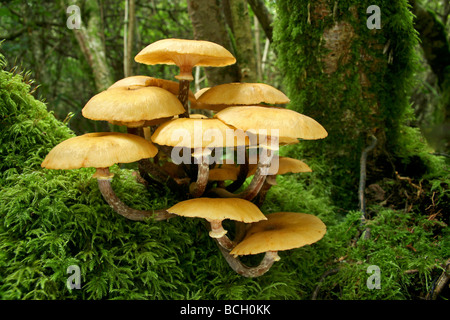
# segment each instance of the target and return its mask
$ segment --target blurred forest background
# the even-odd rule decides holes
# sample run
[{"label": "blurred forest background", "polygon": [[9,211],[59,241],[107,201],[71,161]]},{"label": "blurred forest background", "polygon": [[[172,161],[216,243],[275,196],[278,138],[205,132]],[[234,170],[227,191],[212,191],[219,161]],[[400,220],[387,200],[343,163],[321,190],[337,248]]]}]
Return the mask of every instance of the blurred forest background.
[{"label": "blurred forest background", "polygon": [[[234,81],[264,81],[277,87],[281,85],[270,40],[253,12],[249,8],[243,21],[239,7],[245,1],[222,1],[220,8],[214,1],[187,1],[183,0],[167,1],[112,0],[102,1],[73,1],[69,3],[79,5],[83,26],[80,30],[67,28],[66,23],[72,12],[66,13],[68,6],[65,1],[22,1],[2,1],[0,38],[5,40],[0,49],[7,58],[8,64],[26,72],[36,88],[34,95],[45,100],[58,119],[63,120],[71,113],[75,114],[70,121],[70,127],[78,133],[101,129],[94,123],[81,118],[81,109],[91,97],[123,77],[134,75],[145,75],[174,80],[175,69],[164,65],[150,67],[134,62],[135,55],[148,44],[163,38],[177,38],[194,39],[195,32],[200,33],[200,37],[219,43],[235,53],[236,46],[245,47],[244,56],[240,67],[243,74],[238,75],[236,66],[219,76],[206,79],[204,70],[200,69],[196,71],[196,81],[192,89]],[[271,38],[271,23],[274,9],[273,4],[268,2],[264,7],[258,7],[264,17],[268,34]],[[230,39],[234,17],[237,33]],[[252,67],[246,67],[243,62],[247,58],[252,60],[247,63]],[[261,1],[251,1],[255,6],[262,5]],[[193,21],[201,25],[196,30],[193,26]]]},{"label": "blurred forest background", "polygon": [[[70,4],[79,5],[83,25],[80,30],[68,28],[67,21],[76,11],[67,11],[69,6],[67,1],[31,1],[11,0],[1,2],[0,15],[1,19],[0,38],[5,39],[0,48],[10,67],[27,73],[27,78],[33,79],[34,94],[37,98],[45,100],[58,119],[65,120],[71,113],[70,127],[78,133],[100,129],[97,124],[81,117],[81,109],[92,96],[123,77],[142,74],[169,79],[173,79],[174,69],[163,65],[150,67],[134,62],[134,56],[147,45],[162,38],[203,38],[220,43],[237,55],[239,64],[226,71],[210,71],[222,74],[206,77],[203,68],[197,69],[194,91],[206,86],[234,81],[262,81],[283,90],[283,82],[276,61],[277,57],[274,51],[272,23],[276,13],[275,1],[251,0],[196,1],[184,0],[151,1],[129,0],[70,1]],[[415,77],[416,81],[411,100],[415,115],[414,125],[420,127],[436,150],[447,153],[443,132],[448,131],[448,111],[448,102],[443,102],[442,86],[445,68],[449,63],[448,50],[432,51],[433,42],[444,40],[448,42],[450,23],[449,18],[450,6],[448,1],[442,0],[409,1],[415,10],[417,29],[426,35],[416,49],[420,57],[420,64]],[[242,8],[248,1],[249,7]]]},{"label": "blurred forest background", "polygon": [[[248,298],[248,291],[260,286],[269,290],[254,289],[251,297],[286,298],[317,297],[320,283],[323,298],[425,298],[448,263],[448,211],[450,204],[448,187],[450,84],[450,3],[446,0],[349,1],[257,0],[83,0],[63,1],[12,0],[0,2],[0,52],[6,59],[5,71],[22,75],[36,100],[44,101],[49,111],[78,135],[86,132],[116,130],[105,122],[91,121],[82,117],[81,110],[90,98],[120,79],[134,75],[144,75],[173,80],[178,68],[164,65],[148,66],[134,62],[135,55],[150,43],[165,38],[176,38],[208,40],[221,44],[236,56],[237,64],[224,68],[196,68],[191,89],[195,92],[202,88],[229,82],[265,82],[285,92],[291,99],[290,107],[315,119],[328,130],[329,138],[286,148],[285,154],[299,156],[311,166],[314,174],[298,178],[284,177],[268,198],[264,210],[302,210],[321,215],[330,225],[329,240],[322,242],[324,253],[309,251],[310,261],[302,261],[295,252],[285,263],[294,263],[308,280],[296,291],[271,290],[272,282],[249,282],[225,276],[209,275],[214,266],[205,271],[217,286],[208,291],[209,284],[199,282],[182,297]],[[361,261],[369,260],[368,254],[386,261],[383,270],[389,270],[396,263],[390,285],[383,284],[390,292],[356,290],[353,279],[356,269],[365,276]],[[357,248],[351,234],[359,223],[361,194],[367,196],[367,215],[373,220],[371,242],[364,243],[364,249]],[[35,279],[25,290],[15,281],[15,274],[3,282],[9,297],[23,297],[21,292],[34,291],[32,297],[60,297],[56,290],[33,291]],[[381,29],[368,31],[366,7],[376,3],[381,7]],[[361,190],[361,157],[372,136],[377,138],[377,146],[367,156],[367,188]],[[84,279],[90,289],[83,297],[100,298],[115,296],[113,292]],[[4,191],[0,199],[12,201],[5,218],[16,220],[12,213],[20,207],[14,192]],[[101,277],[104,273],[87,260],[95,256],[82,248],[76,259]],[[16,261],[15,236],[7,235],[11,244],[3,261]],[[71,28],[76,11],[68,10],[70,5],[77,5],[82,22],[80,28]],[[335,266],[348,262],[346,272],[337,272]],[[296,282],[291,273],[276,281]],[[171,292],[160,289],[155,296],[170,297]],[[148,298],[145,287],[134,292]],[[203,263],[207,260],[207,254],[197,252]],[[37,177],[20,177],[29,182]],[[24,208],[33,207],[25,202],[20,204]],[[333,224],[343,221],[333,232]],[[239,287],[235,293],[230,293],[233,286]],[[313,273],[307,263],[315,264]],[[140,201],[130,196],[127,201]],[[8,266],[13,271],[21,266]],[[76,296],[76,291],[65,294]],[[123,261],[134,260],[127,256]],[[185,269],[195,265],[193,261]]]}]

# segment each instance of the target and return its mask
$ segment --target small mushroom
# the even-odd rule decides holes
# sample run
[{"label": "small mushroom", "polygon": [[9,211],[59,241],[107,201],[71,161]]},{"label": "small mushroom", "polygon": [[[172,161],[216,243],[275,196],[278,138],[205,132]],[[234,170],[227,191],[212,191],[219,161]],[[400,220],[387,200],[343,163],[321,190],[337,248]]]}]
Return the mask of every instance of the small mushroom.
[{"label": "small mushroom", "polygon": [[233,166],[226,166],[228,167],[223,167],[210,169],[208,181],[222,181],[231,180],[233,181],[237,179],[239,171],[239,167]]},{"label": "small mushroom", "polygon": [[227,219],[237,221],[244,223],[251,223],[267,219],[264,214],[260,211],[258,207],[249,201],[237,198],[230,198],[226,199],[222,198],[196,198],[182,201],[167,209],[169,213],[192,218],[203,218],[207,220],[211,228],[209,235],[217,240],[220,245],[230,251],[236,245],[226,236],[227,230],[223,229],[222,221]]},{"label": "small mushroom", "polygon": [[215,111],[219,111],[231,106],[242,106],[266,104],[286,104],[290,102],[290,99],[281,91],[269,85],[262,83],[229,83],[225,84],[221,84],[210,88],[196,95],[196,109],[209,109]]},{"label": "small mushroom", "polygon": [[232,266],[235,271],[242,275],[252,277],[259,276],[267,272],[270,267],[274,262],[279,260],[278,251],[290,250],[312,244],[320,240],[326,232],[326,225],[317,217],[310,214],[290,212],[278,212],[266,215],[267,220],[252,223],[248,229],[243,240],[234,247],[229,254],[236,259],[238,256],[265,253],[265,256],[262,262],[263,267],[249,268],[235,260]]},{"label": "small mushroom", "polygon": [[[274,159],[278,162],[276,166],[273,160],[269,170],[269,171],[264,183],[258,195],[258,205],[260,206],[264,201],[265,197],[267,193],[271,187],[277,184],[276,177],[284,174],[291,173],[312,172],[311,168],[304,162],[300,160],[292,158],[286,157],[277,157]],[[256,171],[257,165],[251,164],[250,163],[249,176],[253,175]]]},{"label": "small mushroom", "polygon": [[192,70],[195,66],[216,67],[222,67],[236,63],[235,57],[227,50],[223,47],[213,42],[198,40],[176,39],[164,39],[155,42],[142,49],[135,57],[135,61],[141,63],[151,65],[160,64],[177,65],[180,71],[179,75],[175,76],[180,82],[179,98],[185,109],[185,113],[181,117],[189,117],[187,101],[190,83],[193,79]]},{"label": "small mushroom", "polygon": [[89,133],[68,139],[55,146],[47,155],[41,165],[43,168],[52,169],[75,169],[92,167],[97,169],[93,176],[97,179],[99,188],[106,202],[119,214],[131,220],[140,221],[152,217],[158,220],[168,219],[172,216],[165,210],[156,210],[148,211],[132,209],[122,202],[117,196],[112,188],[111,183],[113,175],[109,170],[110,166],[120,163],[128,163],[137,161],[141,159],[154,157],[158,151],[156,147],[150,142],[141,137],[134,135],[125,133],[105,132]]}]

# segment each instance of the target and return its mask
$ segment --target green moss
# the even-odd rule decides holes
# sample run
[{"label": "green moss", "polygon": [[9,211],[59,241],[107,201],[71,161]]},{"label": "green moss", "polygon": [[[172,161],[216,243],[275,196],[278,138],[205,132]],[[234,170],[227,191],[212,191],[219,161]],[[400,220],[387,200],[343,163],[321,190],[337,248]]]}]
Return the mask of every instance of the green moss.
[{"label": "green moss", "polygon": [[[370,236],[367,240],[362,237],[353,242],[356,231],[359,227],[359,212],[350,213],[342,224],[338,225],[332,232],[333,236],[317,245],[320,247],[330,245],[336,250],[336,257],[340,257],[339,261],[334,260],[329,267],[340,269],[337,273],[325,279],[322,285],[323,294],[318,297],[325,299],[360,299],[361,295],[369,299],[411,299],[424,298],[430,290],[433,282],[440,273],[441,267],[450,253],[448,245],[449,237],[448,230],[438,221],[430,221],[426,216],[381,208],[373,219],[367,225],[370,229]],[[370,289],[366,284],[371,274],[368,270],[368,266],[379,266],[380,272],[380,289]],[[334,243],[338,238],[341,246]],[[441,235],[436,237],[436,231]]]},{"label": "green moss", "polygon": [[[15,172],[20,172],[24,168],[29,168],[34,167],[41,162],[51,148],[58,143],[67,138],[73,135],[70,129],[62,123],[56,120],[52,114],[48,113],[46,106],[43,102],[36,100],[29,94],[30,86],[22,81],[22,75],[17,75],[7,72],[0,72],[0,183],[3,181],[1,175],[5,175],[11,170]],[[0,55],[0,61],[4,60]]]}]

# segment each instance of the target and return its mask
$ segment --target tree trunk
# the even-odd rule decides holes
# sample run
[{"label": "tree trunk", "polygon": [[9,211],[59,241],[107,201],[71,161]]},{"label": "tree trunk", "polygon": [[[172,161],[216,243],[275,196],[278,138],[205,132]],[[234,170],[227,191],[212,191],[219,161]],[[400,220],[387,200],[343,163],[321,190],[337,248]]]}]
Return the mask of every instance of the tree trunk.
[{"label": "tree trunk", "polygon": [[[372,135],[377,138],[377,146],[368,156],[377,166],[368,166],[367,178],[377,175],[392,174],[392,167],[386,159],[386,154],[391,159],[405,151],[399,139],[405,115],[410,109],[408,95],[412,88],[415,59],[414,48],[417,42],[412,22],[412,15],[404,1],[362,1],[356,0],[344,2],[320,0],[316,1],[290,1],[277,1],[278,17],[274,32],[274,36],[279,62],[292,108],[315,119],[325,127],[329,134],[327,138],[319,141],[303,141],[300,147],[305,156],[311,158],[320,157],[328,168],[327,175],[335,186],[335,199],[356,200],[361,152],[366,148]],[[372,5],[377,5],[381,10],[379,17],[381,21],[381,28],[369,28],[368,20],[371,16],[367,9]],[[374,160],[383,159],[383,164]]]},{"label": "tree trunk", "polygon": [[[221,10],[216,1],[206,0],[188,0],[187,3],[189,16],[193,26],[194,34],[195,39],[211,41],[221,45],[234,54],[229,37],[227,32]],[[213,86],[225,83],[235,82],[239,81],[239,70],[236,63],[235,65],[218,68],[205,68],[205,72],[208,80],[208,86]]]},{"label": "tree trunk", "polygon": [[134,44],[135,20],[135,0],[125,0],[125,6],[124,29],[124,77],[128,77],[133,75],[133,68],[132,68],[134,60],[133,52]]},{"label": "tree trunk", "polygon": [[248,8],[247,0],[229,0],[233,34],[235,43],[236,56],[241,73],[241,82],[256,82],[257,78],[256,62],[255,57],[254,43],[252,35],[251,24]]},{"label": "tree trunk", "polygon": [[248,3],[252,9],[252,10],[257,18],[263,29],[267,38],[271,43],[273,39],[273,28],[272,26],[273,22],[273,18],[272,16],[265,5],[263,0],[248,0]]},{"label": "tree trunk", "polygon": [[[85,1],[85,14],[81,14],[82,23],[80,29],[73,29],[74,34],[81,49],[92,70],[97,91],[102,91],[108,88],[113,82],[113,80],[108,63],[106,59],[105,46],[100,31],[101,21],[99,7],[97,1]],[[79,1],[75,3],[80,6]]]}]

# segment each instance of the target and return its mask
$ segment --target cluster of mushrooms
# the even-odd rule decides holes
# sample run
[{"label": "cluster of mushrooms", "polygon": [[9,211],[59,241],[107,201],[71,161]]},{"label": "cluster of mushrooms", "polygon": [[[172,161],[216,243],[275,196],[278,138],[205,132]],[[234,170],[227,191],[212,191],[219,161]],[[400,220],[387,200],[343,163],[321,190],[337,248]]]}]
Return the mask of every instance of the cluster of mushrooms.
[{"label": "cluster of mushrooms", "polygon": [[[176,81],[155,78],[148,76],[132,76],[119,80],[106,90],[92,97],[81,111],[85,118],[127,127],[127,133],[113,132],[93,132],[67,139],[53,148],[43,161],[42,167],[49,169],[63,169],[96,168],[94,175],[104,199],[117,213],[130,220],[141,221],[147,219],[164,220],[175,217],[203,218],[211,238],[215,239],[224,257],[233,270],[244,277],[257,277],[268,271],[275,261],[279,260],[278,251],[294,249],[321,240],[327,229],[320,219],[310,214],[290,212],[263,214],[260,209],[267,192],[276,182],[276,175],[288,173],[309,172],[310,168],[300,160],[278,156],[279,146],[294,144],[302,140],[322,139],[327,136],[326,130],[314,119],[280,106],[289,103],[288,97],[276,88],[262,83],[229,83],[201,89],[194,95],[190,89],[193,68],[197,66],[210,67],[221,67],[236,63],[236,59],[228,50],[213,42],[179,39],[163,39],[150,44],[134,57],[136,62],[150,65],[161,64],[177,65],[180,71]],[[113,173],[109,169],[112,165],[138,162],[137,180],[149,185],[161,184],[180,192],[184,199],[169,208],[145,211],[131,208],[121,201],[112,188]],[[239,256],[264,254],[258,266],[247,266]]]}]

